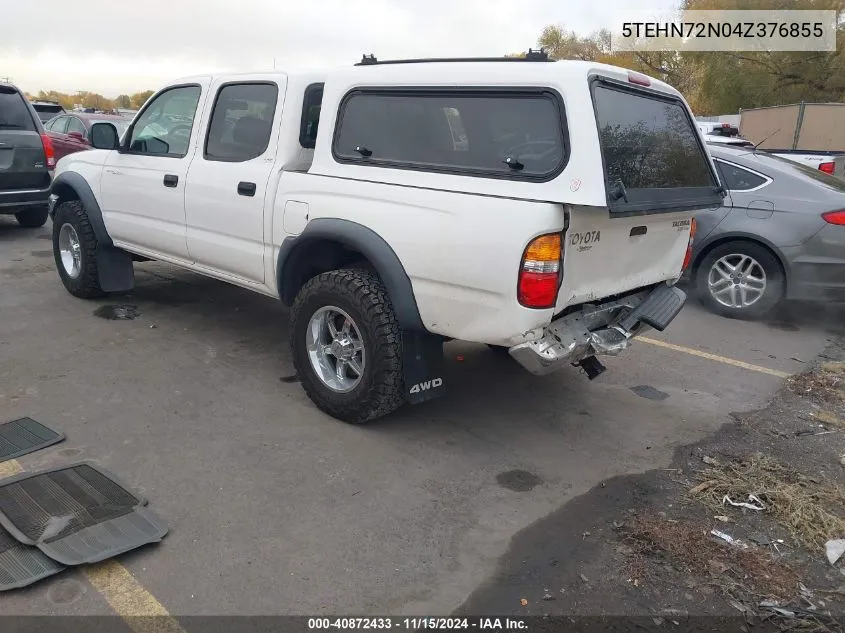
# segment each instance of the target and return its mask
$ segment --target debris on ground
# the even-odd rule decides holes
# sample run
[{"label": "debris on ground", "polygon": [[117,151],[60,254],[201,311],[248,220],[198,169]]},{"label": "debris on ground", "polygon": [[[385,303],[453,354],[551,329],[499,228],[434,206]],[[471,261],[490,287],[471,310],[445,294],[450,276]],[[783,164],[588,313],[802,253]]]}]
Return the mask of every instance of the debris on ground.
[{"label": "debris on ground", "polygon": [[745,459],[727,462],[700,472],[697,478],[702,482],[690,490],[690,495],[713,508],[722,508],[725,497],[747,497],[750,493],[766,504],[765,513],[772,516],[790,532],[794,538],[811,548],[823,549],[826,541],[845,534],[845,490],[836,485],[822,482],[784,467],[774,458],[757,453]]},{"label": "debris on ground", "polygon": [[521,598],[520,600],[520,604],[523,606],[525,606],[528,604],[528,600],[524,598]]},{"label": "debris on ground", "polygon": [[788,387],[797,394],[826,402],[835,403],[845,401],[845,363],[833,362],[821,363],[817,370],[791,376],[787,380]]},{"label": "debris on ground", "polygon": [[737,543],[735,539],[731,536],[725,533],[715,529],[710,530],[710,534],[717,537],[731,545],[735,545]]},{"label": "debris on ground", "polygon": [[[791,568],[775,560],[764,550],[755,548],[743,549],[727,545],[710,537],[711,532],[689,521],[672,522],[639,515],[631,521],[626,531],[626,540],[644,555],[658,555],[669,560],[673,566],[678,567],[689,577],[704,577],[709,583],[721,589],[727,597],[737,600],[746,600],[747,594],[760,595],[775,599],[789,599],[794,594],[799,578]],[[719,538],[728,537],[730,544],[737,541],[726,534],[719,532]]]},{"label": "debris on ground", "polygon": [[735,507],[741,507],[756,511],[761,511],[765,509],[764,505],[757,496],[749,493],[747,502],[735,502],[727,495],[723,496],[722,502],[723,504],[727,503]]},{"label": "debris on ground", "polygon": [[845,539],[835,539],[833,540],[828,540],[825,544],[825,549],[827,557],[831,565],[835,565],[845,552]]}]

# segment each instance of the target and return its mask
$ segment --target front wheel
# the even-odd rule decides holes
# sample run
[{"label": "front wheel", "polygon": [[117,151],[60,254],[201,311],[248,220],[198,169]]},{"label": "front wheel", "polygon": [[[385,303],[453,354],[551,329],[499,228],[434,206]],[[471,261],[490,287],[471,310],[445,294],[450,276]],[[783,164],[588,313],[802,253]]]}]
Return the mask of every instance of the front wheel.
[{"label": "front wheel", "polygon": [[101,297],[106,294],[100,286],[96,254],[97,240],[90,222],[81,202],[75,200],[61,203],[57,207],[53,223],[53,248],[56,265],[63,284],[69,293],[80,298],[92,298]]},{"label": "front wheel", "polygon": [[717,246],[707,253],[696,270],[696,288],[702,303],[713,312],[731,318],[760,318],[772,310],[783,298],[785,286],[785,277],[779,261],[768,249],[756,243],[743,241],[732,241]]},{"label": "front wheel", "polygon": [[374,272],[357,268],[331,271],[318,275],[306,283],[295,299],[291,314],[291,347],[295,369],[308,396],[321,410],[338,419],[352,423],[363,423],[386,415],[399,408],[404,402],[401,354],[401,332],[390,299],[382,282]]}]

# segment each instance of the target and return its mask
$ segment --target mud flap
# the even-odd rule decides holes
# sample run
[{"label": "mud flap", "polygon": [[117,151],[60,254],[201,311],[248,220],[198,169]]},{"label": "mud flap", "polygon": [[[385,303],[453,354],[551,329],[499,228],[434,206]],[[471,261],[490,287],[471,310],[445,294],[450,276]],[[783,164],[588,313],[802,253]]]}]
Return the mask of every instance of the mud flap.
[{"label": "mud flap", "polygon": [[442,396],[445,392],[445,388],[443,376],[443,338],[425,332],[413,331],[402,331],[402,356],[405,397],[408,403],[416,404]]},{"label": "mud flap", "polygon": [[96,255],[99,281],[101,289],[106,292],[123,292],[131,290],[134,286],[134,269],[131,254],[113,247],[100,244],[96,250]]}]

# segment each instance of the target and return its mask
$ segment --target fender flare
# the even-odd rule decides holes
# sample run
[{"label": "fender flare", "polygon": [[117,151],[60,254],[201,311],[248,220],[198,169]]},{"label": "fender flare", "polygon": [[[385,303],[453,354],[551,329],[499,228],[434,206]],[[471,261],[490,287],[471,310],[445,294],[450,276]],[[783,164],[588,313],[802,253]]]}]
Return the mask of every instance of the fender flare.
[{"label": "fender flare", "polygon": [[[69,190],[73,191],[84,207],[99,244],[113,248],[112,241],[106,230],[101,210],[91,187],[83,176],[75,172],[66,171],[56,176],[51,185],[50,193],[60,199],[66,197],[61,194]],[[51,205],[51,218],[54,213],[55,207]]]},{"label": "fender flare", "polygon": [[291,304],[298,289],[294,287],[293,270],[298,259],[307,256],[307,248],[309,244],[319,240],[332,240],[357,251],[366,257],[373,266],[386,287],[402,330],[426,332],[421,318],[410,279],[396,253],[384,239],[370,228],[352,221],[334,218],[318,218],[309,222],[301,234],[285,238],[281,245],[277,259],[276,280],[280,299],[287,305]]}]

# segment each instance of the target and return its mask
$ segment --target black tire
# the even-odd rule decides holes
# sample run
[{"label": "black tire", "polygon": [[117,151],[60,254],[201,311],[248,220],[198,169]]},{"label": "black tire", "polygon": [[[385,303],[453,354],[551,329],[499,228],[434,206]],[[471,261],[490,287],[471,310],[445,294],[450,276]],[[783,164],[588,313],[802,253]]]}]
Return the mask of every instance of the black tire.
[{"label": "black tire", "polygon": [[[697,295],[704,306],[714,313],[730,318],[747,319],[758,319],[769,313],[783,299],[786,282],[783,269],[779,260],[769,249],[755,242],[736,240],[717,245],[704,256],[695,272],[695,283]],[[722,304],[712,295],[708,282],[708,278],[715,263],[724,257],[732,255],[746,255],[758,263],[765,274],[766,286],[762,296],[747,307],[734,307]]]},{"label": "black tire", "polygon": [[[308,281],[295,298],[291,313],[290,342],[294,366],[307,394],[317,407],[331,416],[346,422],[360,424],[387,415],[404,404],[401,350],[401,331],[386,289],[377,275],[371,271],[354,268],[330,271],[319,275]],[[330,389],[315,372],[307,353],[306,332],[310,319],[319,309],[328,306],[334,306],[346,312],[359,328],[366,358],[360,382],[350,392],[342,393]]]},{"label": "black tire", "polygon": [[[74,296],[81,298],[97,298],[107,295],[100,287],[96,256],[97,240],[87,215],[80,201],[65,201],[57,206],[53,222],[53,245],[54,257],[59,275],[67,291]],[[62,263],[59,245],[59,238],[62,227],[67,224],[73,228],[79,240],[81,261],[79,274],[75,277],[70,276]]]},{"label": "black tire", "polygon": [[22,210],[15,214],[16,219],[20,226],[26,228],[40,228],[46,223],[48,216],[48,210],[46,206],[42,207],[35,207]]}]

